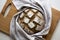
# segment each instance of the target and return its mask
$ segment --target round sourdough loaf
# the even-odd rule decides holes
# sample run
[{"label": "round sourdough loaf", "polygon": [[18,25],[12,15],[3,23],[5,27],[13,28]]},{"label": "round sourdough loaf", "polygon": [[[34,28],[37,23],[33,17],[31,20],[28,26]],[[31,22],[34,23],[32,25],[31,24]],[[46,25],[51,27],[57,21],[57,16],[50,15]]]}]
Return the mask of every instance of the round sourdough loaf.
[{"label": "round sourdough loaf", "polygon": [[42,14],[43,13],[35,9],[31,8],[29,9],[28,7],[26,10],[22,12],[20,16],[19,17],[18,22],[21,26],[23,30],[24,29],[25,32],[31,35],[32,34],[36,33],[41,31],[44,27],[45,22],[44,17]]}]

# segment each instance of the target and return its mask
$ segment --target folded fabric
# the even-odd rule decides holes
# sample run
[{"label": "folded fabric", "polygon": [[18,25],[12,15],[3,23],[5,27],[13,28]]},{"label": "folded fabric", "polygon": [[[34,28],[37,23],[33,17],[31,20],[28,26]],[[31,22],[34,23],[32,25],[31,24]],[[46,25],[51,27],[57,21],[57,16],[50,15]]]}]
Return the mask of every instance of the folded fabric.
[{"label": "folded fabric", "polygon": [[[19,12],[15,14],[12,18],[10,25],[10,31],[11,37],[15,39],[16,40],[46,40],[41,36],[46,35],[47,35],[49,31],[51,25],[51,21],[52,17],[51,8],[49,2],[49,0],[14,0],[12,1],[15,6],[17,9],[18,11],[19,9]],[[41,11],[44,16],[45,20],[46,24],[45,22],[44,29],[37,33],[35,33],[31,35],[27,34],[21,27],[21,24],[20,26],[18,22],[19,16],[19,14],[20,16],[22,12],[26,10],[26,9],[27,8],[33,8],[40,11]],[[23,7],[27,7],[25,8]],[[27,23],[27,22],[26,21],[26,23]]]}]

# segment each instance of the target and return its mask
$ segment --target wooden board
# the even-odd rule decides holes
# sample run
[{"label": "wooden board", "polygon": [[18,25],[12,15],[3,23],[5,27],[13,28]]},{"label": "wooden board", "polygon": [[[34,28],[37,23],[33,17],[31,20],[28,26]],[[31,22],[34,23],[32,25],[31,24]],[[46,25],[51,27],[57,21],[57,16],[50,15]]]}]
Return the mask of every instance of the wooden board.
[{"label": "wooden board", "polygon": [[49,33],[45,36],[43,37],[47,40],[51,40],[52,34],[53,36],[54,31],[57,26],[56,26],[60,18],[60,11],[56,11],[58,10],[52,8],[52,22],[51,27]]},{"label": "wooden board", "polygon": [[[0,31],[5,33],[9,35],[10,33],[10,22],[13,15],[17,12],[18,12],[13,4],[12,2],[11,7],[11,8],[7,16],[5,18],[3,14],[5,10],[4,9],[6,8],[3,8],[2,12],[0,14]],[[49,32],[50,33],[43,37],[47,40],[50,40],[52,36],[57,24],[60,18],[60,11],[58,11],[52,8],[52,22],[51,27]],[[6,7],[5,5],[4,7]]]},{"label": "wooden board", "polygon": [[7,16],[5,17],[4,18],[4,14],[3,14],[5,10],[4,11],[4,7],[1,13],[0,14],[0,31],[1,31],[8,34],[9,35],[10,34],[9,29],[10,31],[10,22],[12,17],[17,11],[13,4],[12,3],[11,7],[10,11],[9,11]]}]

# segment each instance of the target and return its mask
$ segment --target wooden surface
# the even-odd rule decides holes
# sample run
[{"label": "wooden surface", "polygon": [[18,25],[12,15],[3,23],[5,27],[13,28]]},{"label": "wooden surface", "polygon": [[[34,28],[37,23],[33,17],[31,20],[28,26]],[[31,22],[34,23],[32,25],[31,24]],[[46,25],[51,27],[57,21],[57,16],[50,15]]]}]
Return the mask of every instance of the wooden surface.
[{"label": "wooden surface", "polygon": [[52,22],[51,27],[49,33],[45,36],[43,37],[47,40],[50,40],[53,34],[55,29],[57,26],[56,26],[60,18],[60,11],[58,11],[52,8]]},{"label": "wooden surface", "polygon": [[[0,14],[0,31],[1,31],[8,34],[11,32],[9,32],[10,28],[10,22],[12,17],[17,11],[12,2],[11,5],[10,11],[9,11],[7,16],[5,18],[4,15],[6,8],[7,7],[10,3],[7,1],[9,3],[6,3],[1,13]],[[7,6],[6,4],[7,4],[8,4]]]},{"label": "wooden surface", "polygon": [[[11,4],[11,8],[7,16],[5,17],[3,16],[5,15],[3,15],[6,9],[5,7],[9,6],[7,5],[5,5],[1,13],[0,14],[0,31],[5,33],[9,35],[10,33],[10,22],[13,15],[17,12],[18,12],[12,2]],[[52,8],[52,22],[50,30],[48,35],[47,33],[46,37],[45,35],[44,37],[46,40],[50,40],[51,39],[51,35],[52,36],[57,24],[60,18],[60,12]],[[9,5],[9,2],[8,3]]]}]

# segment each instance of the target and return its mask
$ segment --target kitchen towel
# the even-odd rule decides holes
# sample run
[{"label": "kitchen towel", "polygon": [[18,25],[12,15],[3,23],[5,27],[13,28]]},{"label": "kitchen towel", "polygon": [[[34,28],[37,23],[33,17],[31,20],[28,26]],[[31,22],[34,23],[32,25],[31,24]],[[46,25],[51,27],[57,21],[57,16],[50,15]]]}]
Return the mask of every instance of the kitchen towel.
[{"label": "kitchen towel", "polygon": [[[49,3],[49,0],[14,0],[12,1],[15,6],[18,11],[19,9],[19,12],[15,14],[12,18],[10,25],[10,31],[11,37],[15,39],[16,40],[46,40],[41,36],[46,35],[47,35],[49,31],[51,25],[52,15],[51,11],[51,7]],[[37,33],[30,35],[25,32],[18,23],[17,21],[19,17],[19,16],[21,13],[22,12],[26,9],[22,9],[22,7],[29,7],[42,11],[45,18],[45,23],[46,21],[44,28],[44,29]],[[41,6],[36,5],[39,4]]]}]

